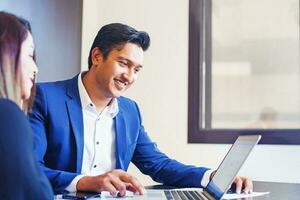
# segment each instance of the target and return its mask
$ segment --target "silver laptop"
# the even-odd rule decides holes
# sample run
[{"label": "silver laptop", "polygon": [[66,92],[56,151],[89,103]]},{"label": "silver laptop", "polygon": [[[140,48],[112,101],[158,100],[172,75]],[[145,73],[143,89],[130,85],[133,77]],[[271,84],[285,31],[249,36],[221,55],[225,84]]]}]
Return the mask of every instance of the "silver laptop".
[{"label": "silver laptop", "polygon": [[217,200],[221,199],[223,195],[227,192],[234,180],[237,174],[256,144],[258,143],[261,137],[260,135],[250,135],[248,136],[239,136],[235,142],[231,147],[227,154],[219,166],[215,174],[212,179],[207,186],[207,187],[202,190],[201,189],[190,191],[192,190],[148,190],[146,194],[141,196],[139,195],[135,195],[129,199],[153,199],[153,200],[157,199],[178,200],[176,199],[197,200],[197,199],[204,200]]}]

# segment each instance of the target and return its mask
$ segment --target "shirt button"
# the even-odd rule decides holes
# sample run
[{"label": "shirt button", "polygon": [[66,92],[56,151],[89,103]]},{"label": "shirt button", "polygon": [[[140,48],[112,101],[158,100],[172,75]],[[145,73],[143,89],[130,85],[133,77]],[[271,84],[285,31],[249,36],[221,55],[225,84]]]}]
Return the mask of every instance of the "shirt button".
[{"label": "shirt button", "polygon": [[95,168],[98,166],[96,165],[92,166]]},{"label": "shirt button", "polygon": [[99,141],[97,141],[96,143],[98,146],[99,142]]}]

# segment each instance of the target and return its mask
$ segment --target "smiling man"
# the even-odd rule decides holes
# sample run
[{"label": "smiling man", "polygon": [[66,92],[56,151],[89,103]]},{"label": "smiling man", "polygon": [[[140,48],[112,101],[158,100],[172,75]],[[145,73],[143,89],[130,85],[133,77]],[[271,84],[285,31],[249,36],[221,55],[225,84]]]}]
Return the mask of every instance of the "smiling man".
[{"label": "smiling man", "polygon": [[[70,80],[48,83],[42,83],[37,85],[36,101],[31,114],[30,119],[35,135],[35,148],[40,163],[50,181],[55,192],[93,191],[97,192],[108,191],[114,194],[118,192],[122,197],[125,193],[126,189],[143,194],[144,188],[135,177],[126,172],[130,163],[134,163],[143,173],[151,176],[155,181],[179,187],[205,187],[213,171],[206,168],[186,165],[169,158],[160,151],[144,130],[139,109],[134,101],[121,96],[135,81],[143,64],[143,52],[149,47],[150,41],[148,34],[123,24],[115,23],[102,27],[95,38],[89,54],[89,71],[81,73]],[[244,177],[237,177],[235,182],[240,189],[244,184],[246,192],[252,189],[251,181]]]}]

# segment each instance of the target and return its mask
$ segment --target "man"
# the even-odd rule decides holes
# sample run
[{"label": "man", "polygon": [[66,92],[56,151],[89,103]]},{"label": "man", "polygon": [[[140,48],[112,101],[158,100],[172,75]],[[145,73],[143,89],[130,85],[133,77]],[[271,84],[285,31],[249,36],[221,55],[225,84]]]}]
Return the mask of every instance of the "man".
[{"label": "man", "polygon": [[[30,119],[35,135],[35,146],[39,160],[56,193],[67,191],[94,191],[99,192],[104,190],[124,196],[126,189],[143,194],[144,189],[137,179],[126,172],[131,161],[144,173],[151,176],[155,181],[170,185],[181,187],[205,187],[213,171],[203,167],[187,166],[169,158],[157,149],[156,144],[152,142],[143,127],[139,110],[137,105],[134,101],[121,96],[135,81],[143,63],[143,52],[149,47],[150,39],[147,33],[136,30],[126,25],[115,23],[102,27],[95,38],[89,54],[89,70],[69,80],[50,83],[41,83],[37,87],[36,101]],[[246,192],[252,189],[251,181],[244,177],[237,177],[235,182],[239,191],[244,184]]]}]

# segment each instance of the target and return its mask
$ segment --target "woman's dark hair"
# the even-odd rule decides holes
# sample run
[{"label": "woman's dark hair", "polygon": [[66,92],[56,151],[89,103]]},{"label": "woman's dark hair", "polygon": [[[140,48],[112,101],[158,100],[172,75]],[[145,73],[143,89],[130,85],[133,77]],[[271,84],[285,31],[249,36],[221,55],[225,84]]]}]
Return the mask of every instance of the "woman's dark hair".
[{"label": "woman's dark hair", "polygon": [[[22,100],[20,88],[20,72],[20,67],[19,63],[22,44],[27,37],[29,32],[31,31],[30,23],[26,20],[6,12],[0,11],[0,97],[9,99],[13,101],[19,105]],[[34,90],[34,86],[32,90],[31,96],[28,100],[24,100],[22,107],[25,112],[27,112],[32,104],[33,100]]]},{"label": "woman's dark hair", "polygon": [[106,59],[111,50],[126,44],[127,43],[133,43],[139,46],[145,51],[147,50],[150,44],[150,39],[149,35],[145,32],[141,31],[137,31],[137,30],[127,25],[119,23],[113,23],[104,26],[100,29],[93,43],[89,53],[88,64],[90,69],[92,65],[92,50],[97,47],[101,52],[104,58],[105,59]]}]

